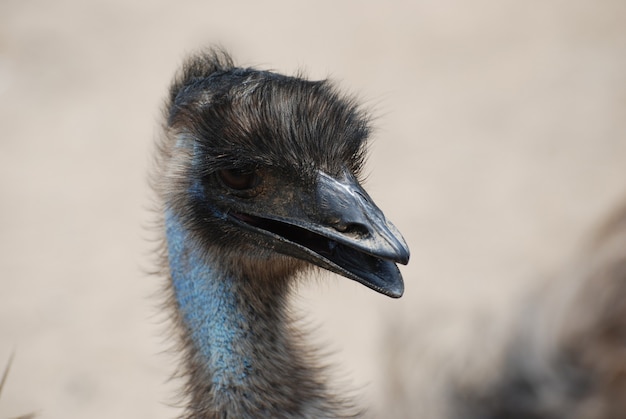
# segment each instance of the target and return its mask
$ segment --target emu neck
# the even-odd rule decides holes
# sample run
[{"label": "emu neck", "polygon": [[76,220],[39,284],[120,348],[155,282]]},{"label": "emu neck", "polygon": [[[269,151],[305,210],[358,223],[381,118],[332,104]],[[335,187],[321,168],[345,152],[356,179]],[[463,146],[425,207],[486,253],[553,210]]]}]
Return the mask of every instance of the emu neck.
[{"label": "emu neck", "polygon": [[340,414],[334,410],[339,404],[328,400],[324,395],[325,385],[318,376],[319,371],[308,365],[311,357],[294,338],[285,310],[285,286],[270,290],[258,289],[261,285],[252,278],[240,277],[210,262],[211,256],[204,253],[177,217],[169,211],[166,215],[166,227],[170,273],[178,315],[183,331],[183,343],[186,354],[188,381],[187,387],[190,404],[187,409],[188,415],[195,418],[230,417],[310,417],[325,415],[332,411],[337,418]]},{"label": "emu neck", "polygon": [[250,361],[245,354],[238,353],[237,348],[246,337],[244,331],[248,321],[238,307],[237,294],[239,285],[234,278],[207,265],[205,258],[191,241],[190,235],[186,234],[179,221],[172,216],[167,216],[167,226],[168,248],[171,279],[180,315],[194,348],[202,359],[205,367],[211,376],[211,383],[217,392],[229,386],[242,384],[250,371]]}]

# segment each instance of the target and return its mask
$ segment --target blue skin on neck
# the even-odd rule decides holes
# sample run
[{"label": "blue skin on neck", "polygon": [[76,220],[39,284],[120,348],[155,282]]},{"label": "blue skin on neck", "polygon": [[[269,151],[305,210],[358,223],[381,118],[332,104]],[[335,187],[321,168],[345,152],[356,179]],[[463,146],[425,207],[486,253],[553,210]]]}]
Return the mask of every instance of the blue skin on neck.
[{"label": "blue skin on neck", "polygon": [[251,364],[244,354],[237,352],[238,342],[243,341],[247,322],[238,307],[236,280],[208,265],[199,245],[187,231],[179,218],[170,208],[165,211],[165,221],[170,273],[179,309],[195,346],[204,359],[216,390],[241,385],[249,373]]}]

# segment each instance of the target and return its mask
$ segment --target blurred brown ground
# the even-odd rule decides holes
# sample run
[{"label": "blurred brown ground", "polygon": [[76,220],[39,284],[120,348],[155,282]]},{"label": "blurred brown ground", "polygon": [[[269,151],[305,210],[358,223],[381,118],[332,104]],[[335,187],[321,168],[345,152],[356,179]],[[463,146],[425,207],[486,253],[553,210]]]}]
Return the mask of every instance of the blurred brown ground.
[{"label": "blurred brown ground", "polygon": [[407,293],[402,300],[391,301],[349,281],[327,275],[305,286],[297,304],[317,328],[316,341],[328,344],[340,379],[358,388],[376,416],[406,392],[414,405],[411,416],[435,417],[440,382],[450,370],[471,375],[488,358],[517,302],[558,268],[609,211],[626,197],[626,2],[620,0],[531,2],[490,0],[299,2],[36,1],[2,0],[0,12],[0,368],[15,349],[15,362],[0,401],[0,418],[36,411],[44,418],[173,418],[176,383],[166,382],[173,369],[158,309],[160,280],[144,273],[152,268],[150,196],[146,180],[163,97],[171,77],[186,52],[217,42],[230,50],[239,63],[293,73],[303,68],[313,79],[329,76],[356,94],[379,116],[369,166],[368,190],[405,236],[412,250],[411,264],[403,269]]}]

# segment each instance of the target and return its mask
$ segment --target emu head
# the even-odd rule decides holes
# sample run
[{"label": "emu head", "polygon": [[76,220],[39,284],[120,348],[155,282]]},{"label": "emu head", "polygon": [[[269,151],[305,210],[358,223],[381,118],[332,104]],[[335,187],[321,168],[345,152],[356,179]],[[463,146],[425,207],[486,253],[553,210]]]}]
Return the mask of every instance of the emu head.
[{"label": "emu head", "polygon": [[253,69],[235,68],[227,54],[211,52],[199,55],[187,62],[171,88],[166,110],[166,140],[163,146],[165,185],[163,189],[167,210],[176,213],[213,261],[266,278],[292,274],[310,263],[350,278],[386,295],[399,298],[403,292],[403,281],[395,262],[408,263],[409,250],[401,235],[376,206],[357,180],[362,166],[369,129],[367,117],[352,100],[341,95],[326,81],[311,81]]}]

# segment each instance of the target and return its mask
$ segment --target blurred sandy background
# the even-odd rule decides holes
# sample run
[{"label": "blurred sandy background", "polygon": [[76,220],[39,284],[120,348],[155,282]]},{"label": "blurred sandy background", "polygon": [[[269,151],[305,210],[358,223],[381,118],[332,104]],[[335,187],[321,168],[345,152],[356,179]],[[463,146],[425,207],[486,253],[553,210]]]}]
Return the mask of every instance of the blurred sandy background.
[{"label": "blurred sandy background", "polygon": [[177,384],[166,382],[175,365],[166,353],[157,294],[162,280],[145,274],[151,267],[150,194],[145,182],[163,98],[170,79],[185,53],[214,42],[231,50],[238,63],[293,73],[302,68],[312,78],[333,77],[347,90],[358,93],[379,118],[369,166],[368,190],[405,236],[412,250],[411,265],[403,268],[407,291],[403,300],[389,300],[347,280],[329,276],[305,286],[298,304],[318,328],[316,340],[330,343],[341,379],[359,388],[376,415],[406,393],[412,402],[411,411],[395,411],[397,417],[431,417],[438,402],[438,383],[451,371],[469,374],[490,355],[521,297],[551,276],[607,213],[626,197],[626,2],[619,0],[516,1],[476,0],[262,2],[154,1],[1,0],[0,13],[0,370],[14,350],[15,361],[0,401],[0,419],[35,411],[43,418],[172,418],[178,410],[170,406]]}]

